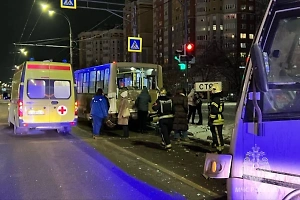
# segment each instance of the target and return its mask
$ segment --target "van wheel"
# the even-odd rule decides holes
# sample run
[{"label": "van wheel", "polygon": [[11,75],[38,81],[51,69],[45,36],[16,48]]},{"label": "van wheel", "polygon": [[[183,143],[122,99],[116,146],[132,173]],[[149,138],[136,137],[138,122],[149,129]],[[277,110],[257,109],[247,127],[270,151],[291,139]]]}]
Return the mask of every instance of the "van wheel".
[{"label": "van wheel", "polygon": [[16,135],[21,133],[20,128],[14,125],[13,127],[14,129],[14,134]]},{"label": "van wheel", "polygon": [[58,134],[59,133],[65,135],[67,135],[71,133],[71,129],[68,127],[63,127],[65,128],[57,129]]}]

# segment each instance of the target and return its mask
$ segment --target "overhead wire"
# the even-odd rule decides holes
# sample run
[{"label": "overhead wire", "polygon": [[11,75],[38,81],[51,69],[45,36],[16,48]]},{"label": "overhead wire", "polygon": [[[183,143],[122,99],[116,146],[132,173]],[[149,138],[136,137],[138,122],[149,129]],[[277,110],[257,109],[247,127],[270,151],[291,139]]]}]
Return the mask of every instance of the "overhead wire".
[{"label": "overhead wire", "polygon": [[[33,2],[28,16],[23,29],[21,35],[19,39],[19,43],[20,42],[23,36],[29,20],[31,14],[36,1],[37,0],[33,0]],[[13,65],[15,64],[16,54],[14,54]]]}]

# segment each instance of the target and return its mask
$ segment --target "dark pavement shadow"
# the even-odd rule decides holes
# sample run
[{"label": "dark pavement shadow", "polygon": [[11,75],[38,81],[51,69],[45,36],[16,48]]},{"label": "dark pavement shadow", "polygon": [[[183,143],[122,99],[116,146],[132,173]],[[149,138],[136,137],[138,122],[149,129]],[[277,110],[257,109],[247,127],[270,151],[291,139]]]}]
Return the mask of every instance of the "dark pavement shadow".
[{"label": "dark pavement shadow", "polygon": [[212,149],[208,146],[207,145],[203,145],[187,144],[180,144],[185,148],[195,152],[210,153],[211,153]]},{"label": "dark pavement shadow", "polygon": [[144,141],[135,140],[131,142],[133,146],[134,145],[137,146],[139,145],[154,149],[163,150],[165,151],[160,144],[154,142]]}]

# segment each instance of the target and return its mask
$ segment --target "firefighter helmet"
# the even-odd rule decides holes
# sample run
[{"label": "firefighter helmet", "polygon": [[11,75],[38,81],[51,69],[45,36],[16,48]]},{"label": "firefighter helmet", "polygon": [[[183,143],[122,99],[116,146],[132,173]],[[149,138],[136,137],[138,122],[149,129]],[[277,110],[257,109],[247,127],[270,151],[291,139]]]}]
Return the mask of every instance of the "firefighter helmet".
[{"label": "firefighter helmet", "polygon": [[166,95],[167,93],[167,92],[165,88],[161,88],[160,93],[162,95]]},{"label": "firefighter helmet", "polygon": [[222,92],[221,86],[219,84],[215,83],[215,85],[214,83],[211,89],[211,91],[213,94]]}]

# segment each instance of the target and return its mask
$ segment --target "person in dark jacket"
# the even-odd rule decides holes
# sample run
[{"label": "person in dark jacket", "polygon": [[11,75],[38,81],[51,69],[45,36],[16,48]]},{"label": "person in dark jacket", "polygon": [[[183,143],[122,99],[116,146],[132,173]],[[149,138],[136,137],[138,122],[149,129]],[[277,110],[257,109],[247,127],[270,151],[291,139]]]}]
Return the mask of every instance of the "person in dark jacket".
[{"label": "person in dark jacket", "polygon": [[195,92],[194,96],[194,100],[196,107],[197,112],[199,116],[199,120],[197,124],[198,125],[203,125],[203,121],[202,108],[202,104],[203,94],[199,92]]},{"label": "person in dark jacket", "polygon": [[162,142],[162,147],[163,145],[165,149],[169,149],[171,148],[170,135],[172,130],[173,122],[173,105],[172,100],[171,98],[167,96],[167,92],[166,89],[162,88],[160,91],[160,95],[152,107],[153,111],[157,111],[159,118],[159,126],[161,130]]},{"label": "person in dark jacket", "polygon": [[142,91],[140,95],[137,98],[135,104],[138,110],[138,116],[140,127],[140,132],[142,133],[146,133],[146,127],[148,116],[148,107],[150,102],[151,104],[151,97],[148,91],[147,87],[144,86]]},{"label": "person in dark jacket", "polygon": [[223,100],[221,92],[222,92],[221,87],[217,84],[213,84],[211,93],[212,91],[211,101],[209,105],[209,120],[208,124],[210,127],[211,132],[213,141],[212,145],[220,154],[224,148],[224,143],[223,139],[222,130],[224,123],[224,117],[222,113],[223,113],[224,109],[224,100]]},{"label": "person in dark jacket", "polygon": [[185,91],[182,89],[177,89],[176,94],[172,99],[173,103],[174,120],[173,123],[173,129],[175,133],[174,138],[175,140],[179,141],[180,139],[185,140],[187,139],[188,123],[188,99],[183,92]]},{"label": "person in dark jacket", "polygon": [[100,131],[102,126],[103,119],[105,119],[108,115],[108,106],[107,99],[103,94],[103,90],[99,88],[97,91],[97,92],[93,98],[92,99],[90,104],[91,110],[91,115],[93,119],[93,138],[96,139],[96,137],[100,135]]}]

